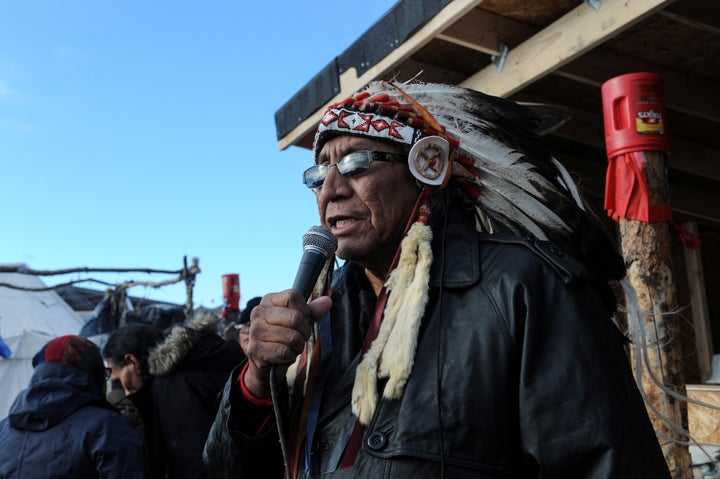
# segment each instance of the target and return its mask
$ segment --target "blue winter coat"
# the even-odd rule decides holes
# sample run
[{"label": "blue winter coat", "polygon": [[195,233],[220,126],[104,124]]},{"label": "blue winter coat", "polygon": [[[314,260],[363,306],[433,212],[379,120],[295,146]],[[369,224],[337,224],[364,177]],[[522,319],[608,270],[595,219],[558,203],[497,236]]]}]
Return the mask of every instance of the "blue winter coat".
[{"label": "blue winter coat", "polygon": [[144,478],[143,445],[141,437],[123,417],[106,401],[100,386],[86,371],[59,363],[41,363],[36,367],[28,388],[20,392],[10,408],[9,416],[0,423],[0,479],[105,478]]}]

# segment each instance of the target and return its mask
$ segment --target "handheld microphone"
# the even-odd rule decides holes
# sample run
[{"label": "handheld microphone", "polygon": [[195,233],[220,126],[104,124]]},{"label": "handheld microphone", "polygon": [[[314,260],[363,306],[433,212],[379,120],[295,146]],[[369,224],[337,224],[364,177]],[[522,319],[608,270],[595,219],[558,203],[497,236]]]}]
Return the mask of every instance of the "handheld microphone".
[{"label": "handheld microphone", "polygon": [[[305,299],[309,298],[326,261],[334,254],[337,248],[337,239],[332,233],[319,226],[312,226],[303,237],[302,241],[303,247],[303,255],[292,288],[300,291]],[[275,364],[270,369],[270,390],[284,465],[285,479],[292,478],[289,462],[289,453],[285,436],[282,414],[279,407],[277,384],[280,380]]]},{"label": "handheld microphone", "polygon": [[325,229],[319,226],[312,226],[303,237],[302,241],[303,247],[303,254],[292,288],[300,291],[306,300],[310,295],[326,262],[337,250],[337,240],[334,235]]}]

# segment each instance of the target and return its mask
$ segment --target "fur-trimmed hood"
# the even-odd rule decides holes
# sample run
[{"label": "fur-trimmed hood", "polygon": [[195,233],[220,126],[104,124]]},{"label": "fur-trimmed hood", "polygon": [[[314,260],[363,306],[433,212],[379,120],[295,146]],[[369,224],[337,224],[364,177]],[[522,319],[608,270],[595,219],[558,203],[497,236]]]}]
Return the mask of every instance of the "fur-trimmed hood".
[{"label": "fur-trimmed hood", "polygon": [[218,333],[219,319],[205,314],[204,317],[195,317],[179,327],[174,328],[164,342],[151,351],[148,363],[153,379],[151,389],[153,404],[153,420],[157,425],[158,439],[162,442],[171,477],[207,478],[202,460],[202,452],[208,433],[217,413],[218,397],[231,372],[245,357],[239,343],[232,339],[225,340]]},{"label": "fur-trimmed hood", "polygon": [[202,314],[187,321],[181,326],[174,327],[166,339],[150,351],[148,362],[150,374],[154,376],[163,375],[169,373],[181,363],[188,359],[189,353],[206,337],[216,337],[218,345],[225,342],[217,335],[218,319],[209,314]]}]

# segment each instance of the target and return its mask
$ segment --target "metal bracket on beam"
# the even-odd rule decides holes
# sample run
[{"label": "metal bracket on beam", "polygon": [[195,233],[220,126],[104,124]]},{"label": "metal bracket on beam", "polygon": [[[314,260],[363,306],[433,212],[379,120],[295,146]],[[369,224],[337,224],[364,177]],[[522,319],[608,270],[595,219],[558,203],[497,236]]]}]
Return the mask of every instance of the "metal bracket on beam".
[{"label": "metal bracket on beam", "polygon": [[497,46],[498,54],[491,56],[492,61],[498,69],[498,71],[502,71],[504,67],[506,59],[508,55],[509,51],[508,47],[502,40],[498,39]]},{"label": "metal bracket on beam", "polygon": [[586,3],[590,6],[596,11],[598,11],[601,5],[602,1],[603,0],[585,0],[585,4]]}]

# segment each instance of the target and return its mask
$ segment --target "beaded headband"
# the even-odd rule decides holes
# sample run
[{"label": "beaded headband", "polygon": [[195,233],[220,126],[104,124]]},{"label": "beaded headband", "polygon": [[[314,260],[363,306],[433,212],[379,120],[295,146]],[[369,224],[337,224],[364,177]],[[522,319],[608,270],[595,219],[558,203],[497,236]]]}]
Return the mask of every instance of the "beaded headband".
[{"label": "beaded headband", "polygon": [[446,185],[452,171],[452,146],[457,146],[458,142],[447,137],[445,130],[429,112],[395,84],[385,83],[398,91],[410,104],[402,104],[385,93],[372,98],[367,91],[330,106],[323,116],[318,126],[313,145],[315,160],[325,142],[331,137],[345,135],[367,137],[411,147],[408,157],[408,167],[413,176],[423,184],[435,187]]},{"label": "beaded headband", "polygon": [[321,120],[317,130],[315,143],[328,131],[335,132],[339,135],[357,135],[366,136],[380,140],[385,140],[406,145],[411,145],[420,138],[421,132],[414,128],[389,117],[370,112],[364,113],[340,107],[328,109]]}]

